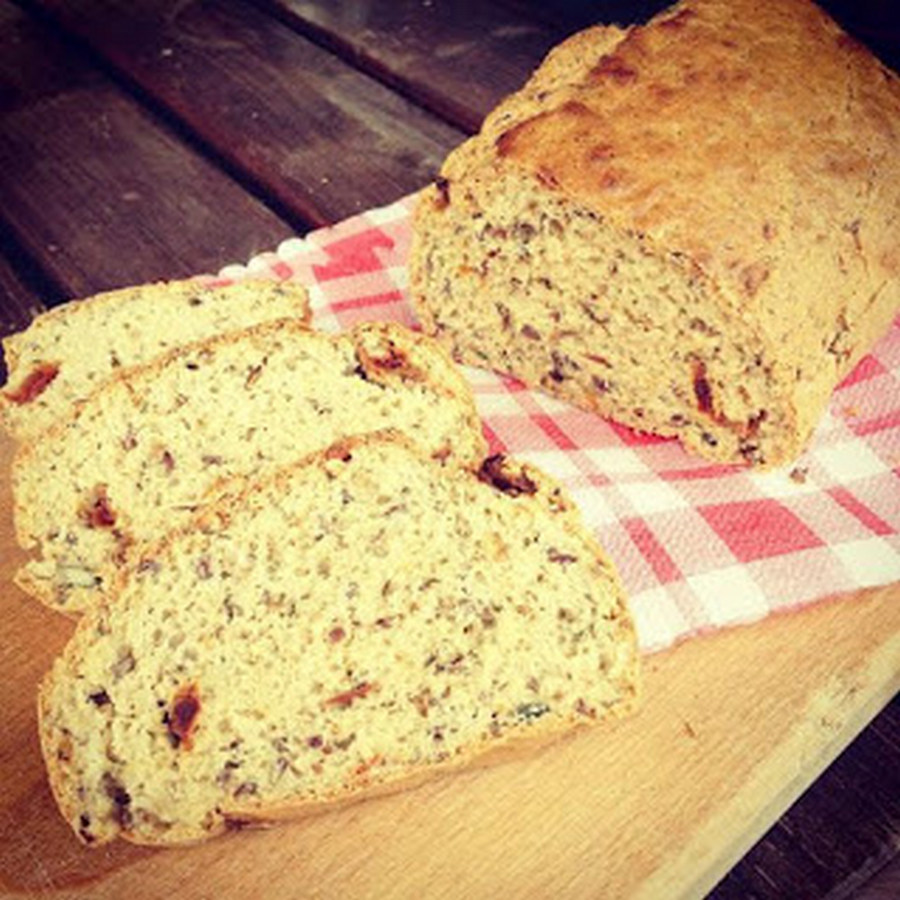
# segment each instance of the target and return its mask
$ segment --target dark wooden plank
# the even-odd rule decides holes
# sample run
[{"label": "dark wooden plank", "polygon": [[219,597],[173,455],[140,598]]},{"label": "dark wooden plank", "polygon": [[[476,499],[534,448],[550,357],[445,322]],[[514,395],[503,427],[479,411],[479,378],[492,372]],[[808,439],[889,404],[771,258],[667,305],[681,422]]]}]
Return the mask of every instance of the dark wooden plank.
[{"label": "dark wooden plank", "polygon": [[711,900],[778,900],[787,896],[797,900],[816,900],[823,897],[860,897],[871,883],[877,883],[879,873],[898,862],[900,851],[900,698],[895,698],[775,825],[767,833],[710,895]]},{"label": "dark wooden plank", "polygon": [[112,287],[154,279],[186,276],[243,260],[289,235],[293,229],[196,151],[187,146],[48,29],[5,0],[0,0],[0,201],[0,217],[31,258],[39,262],[64,296],[81,296]]},{"label": "dark wooden plank", "polygon": [[[894,859],[849,894],[845,896],[851,900],[896,900],[900,895],[900,850]],[[830,900],[845,900],[839,896],[835,896]]]},{"label": "dark wooden plank", "polygon": [[[520,15],[543,22],[549,27],[560,28],[571,32],[599,23],[631,24],[645,21],[657,12],[671,5],[674,0],[567,0],[557,3],[543,3],[536,0],[493,0],[501,5],[515,11]],[[815,0],[818,4],[837,20],[849,33],[865,44],[889,66],[900,72],[900,5],[894,0]]]},{"label": "dark wooden plank", "polygon": [[6,233],[0,230],[0,338],[18,331],[26,327],[30,321],[56,299],[56,293],[53,287],[42,289],[40,275],[32,271],[32,267]]},{"label": "dark wooden plank", "polygon": [[557,3],[541,3],[534,0],[493,0],[497,4],[516,11],[520,15],[572,32],[597,24],[615,24],[623,26],[644,22],[661,10],[671,5],[674,0],[567,0]]},{"label": "dark wooden plank", "polygon": [[[46,307],[38,292],[26,280],[27,276],[19,260],[14,263],[13,259],[18,253],[6,234],[0,231],[0,338],[24,329],[34,317]],[[6,361],[0,351],[0,386],[5,382],[7,374]]]},{"label": "dark wooden plank", "polygon": [[894,0],[819,0],[821,6],[826,10],[852,35],[866,45],[884,62],[900,73],[900,5]]},{"label": "dark wooden plank", "polygon": [[85,0],[74,5],[63,0],[41,0],[37,5],[81,38],[119,73],[184,123],[234,170],[242,173],[284,209],[315,224],[332,223],[364,209],[391,202],[424,186],[433,176],[448,151],[463,139],[463,134],[250,5],[222,0],[193,4],[161,4],[154,0]]},{"label": "dark wooden plank", "polygon": [[538,21],[504,5],[474,0],[452,0],[429,2],[421,0],[371,0],[359,3],[334,3],[327,0],[257,0],[259,5],[280,16],[293,27],[354,62],[388,84],[469,131],[476,131],[486,113],[504,96],[519,87],[550,48],[573,30],[568,22],[561,25]]},{"label": "dark wooden plank", "polygon": [[[550,48],[569,34],[593,24],[629,24],[641,22],[671,4],[665,0],[572,0],[551,4],[525,0],[496,0],[492,3],[469,0],[372,0],[344,5],[324,0],[253,0],[304,33],[360,66],[376,77],[467,130],[476,131],[485,115],[503,97],[520,86]],[[897,66],[900,53],[900,9],[888,0],[866,0],[862,5],[846,0],[824,0],[822,5],[831,10],[854,35],[871,46],[889,64]]]}]

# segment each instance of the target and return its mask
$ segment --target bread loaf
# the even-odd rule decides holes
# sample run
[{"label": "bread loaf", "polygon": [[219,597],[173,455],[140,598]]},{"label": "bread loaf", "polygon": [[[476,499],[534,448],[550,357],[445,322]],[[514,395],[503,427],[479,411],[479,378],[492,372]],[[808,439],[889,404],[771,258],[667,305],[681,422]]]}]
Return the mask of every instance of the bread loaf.
[{"label": "bread loaf", "polygon": [[417,207],[411,268],[412,296],[426,330],[440,337],[461,361],[514,374],[528,384],[643,431],[680,438],[689,450],[714,460],[774,467],[792,460],[805,446],[835,386],[887,328],[900,307],[900,80],[808,0],[684,0],[641,27],[587,30],[559,46],[522,90],[488,116],[481,133],[452,153]]},{"label": "bread loaf", "polygon": [[68,416],[74,404],[117,370],[147,361],[177,346],[223,332],[281,318],[309,323],[310,311],[306,288],[289,282],[252,281],[221,287],[207,287],[195,281],[179,281],[131,287],[64,304],[38,316],[25,331],[3,339],[3,349],[9,374],[7,384],[0,394],[0,420],[17,440],[33,439],[41,430]]},{"label": "bread loaf", "polygon": [[76,614],[99,600],[133,543],[156,537],[186,518],[225,481],[236,476],[251,476],[328,445],[342,436],[395,427],[408,433],[431,455],[474,466],[483,456],[485,445],[470,389],[444,350],[431,339],[391,324],[364,325],[338,337],[312,332],[300,324],[281,320],[180,348],[153,362],[129,369],[90,395],[68,421],[61,422],[17,453],[12,474],[16,534],[20,544],[41,554],[18,572],[17,584],[52,607]]},{"label": "bread loaf", "polygon": [[512,745],[547,739],[631,708],[636,694],[637,651],[634,630],[617,576],[558,486],[530,467],[493,456],[477,473],[427,459],[408,441],[389,434],[345,442],[300,465],[286,468],[209,508],[142,553],[140,561],[121,576],[114,602],[86,615],[40,692],[40,736],[53,792],[66,819],[83,841],[96,845],[118,837],[145,844],[184,842],[414,783],[443,770],[488,759]]}]

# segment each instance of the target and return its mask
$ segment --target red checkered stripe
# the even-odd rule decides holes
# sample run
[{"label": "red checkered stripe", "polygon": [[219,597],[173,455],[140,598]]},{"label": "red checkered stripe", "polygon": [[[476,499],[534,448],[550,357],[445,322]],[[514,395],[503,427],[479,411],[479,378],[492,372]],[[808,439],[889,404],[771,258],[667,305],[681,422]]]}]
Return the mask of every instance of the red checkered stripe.
[{"label": "red checkered stripe", "polygon": [[[580,507],[586,523],[617,565],[629,593],[643,650],[656,651],[693,635],[754,620],[828,596],[900,580],[900,318],[886,336],[839,386],[809,449],[793,468],[760,474],[742,468],[716,465],[688,456],[677,442],[641,435],[489,372],[465,367],[492,450],[523,457],[562,481]],[[330,228],[284,242],[273,252],[259,255],[244,266],[228,266],[215,279],[224,281],[257,277],[298,280],[309,287],[316,328],[337,332],[363,320],[389,320],[416,326],[406,287],[412,197],[363,214]]]}]

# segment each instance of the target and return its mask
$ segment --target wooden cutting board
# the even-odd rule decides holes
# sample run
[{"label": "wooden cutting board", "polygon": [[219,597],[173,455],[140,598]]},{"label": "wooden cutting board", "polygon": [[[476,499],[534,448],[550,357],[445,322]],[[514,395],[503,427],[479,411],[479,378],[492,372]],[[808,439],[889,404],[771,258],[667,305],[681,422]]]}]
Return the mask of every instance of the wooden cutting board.
[{"label": "wooden cutting board", "polygon": [[[583,732],[527,758],[443,778],[415,790],[359,804],[266,831],[242,832],[193,848],[153,850],[122,844],[87,850],[78,843],[56,811],[44,777],[35,727],[35,686],[72,631],[73,624],[26,597],[11,584],[12,573],[23,557],[13,541],[7,478],[0,485],[0,677],[3,723],[0,733],[0,890],[4,896],[38,895],[53,889],[53,897],[136,898],[360,897],[698,897],[707,892],[900,687],[900,584],[823,602],[805,610],[697,639],[645,659],[644,703],[631,719]],[[10,446],[0,440],[0,472],[9,471]]]}]

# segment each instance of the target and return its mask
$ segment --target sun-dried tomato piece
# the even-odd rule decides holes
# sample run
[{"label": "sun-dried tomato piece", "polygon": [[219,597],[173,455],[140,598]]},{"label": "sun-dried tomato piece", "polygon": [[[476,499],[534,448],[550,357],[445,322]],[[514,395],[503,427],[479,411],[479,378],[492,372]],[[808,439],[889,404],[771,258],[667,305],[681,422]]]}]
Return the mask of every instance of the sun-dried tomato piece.
[{"label": "sun-dried tomato piece", "polygon": [[355,700],[364,698],[374,689],[374,685],[368,682],[361,682],[352,688],[344,692],[338,694],[325,701],[326,705],[346,708],[350,707]]},{"label": "sun-dried tomato piece", "polygon": [[441,210],[446,208],[450,203],[450,180],[440,176],[435,179],[434,185],[437,191],[438,195],[435,201],[435,208]]},{"label": "sun-dried tomato piece", "polygon": [[496,454],[485,459],[478,473],[479,479],[484,482],[490,484],[498,490],[513,496],[524,494],[529,495],[537,492],[537,486],[524,471],[511,473],[504,470],[505,455],[501,454]]},{"label": "sun-dried tomato piece", "polygon": [[98,485],[95,489],[91,498],[86,502],[81,511],[81,518],[89,528],[112,528],[116,521],[116,515],[108,499],[105,485]]},{"label": "sun-dried tomato piece", "polygon": [[60,368],[58,364],[52,363],[41,363],[29,373],[21,384],[11,392],[7,392],[3,395],[11,402],[20,405],[27,404],[43,393],[59,374]]},{"label": "sun-dried tomato piece", "polygon": [[169,737],[173,747],[190,750],[193,742],[193,736],[201,706],[198,689],[195,684],[190,684],[178,690],[175,696],[169,711],[164,714],[163,721],[166,725]]},{"label": "sun-dried tomato piece", "polygon": [[400,369],[408,365],[408,359],[401,351],[397,349],[392,342],[388,346],[384,355],[375,357],[369,357],[369,362],[378,368],[391,370],[396,369]]},{"label": "sun-dried tomato piece", "polygon": [[706,377],[706,368],[704,363],[700,361],[695,361],[693,368],[693,384],[695,396],[697,400],[698,409],[701,413],[708,414],[713,411],[712,391],[711,387]]}]

